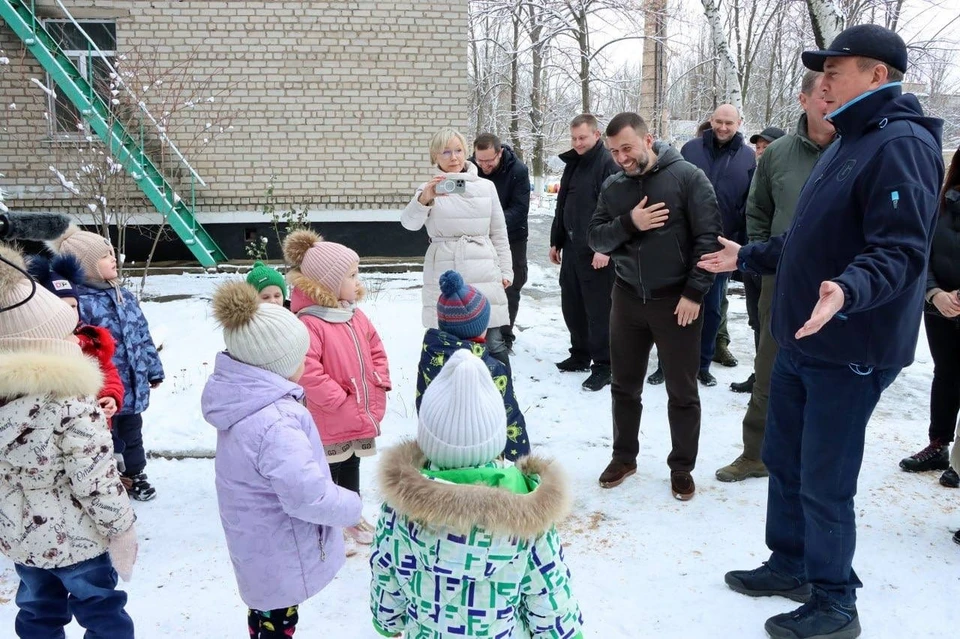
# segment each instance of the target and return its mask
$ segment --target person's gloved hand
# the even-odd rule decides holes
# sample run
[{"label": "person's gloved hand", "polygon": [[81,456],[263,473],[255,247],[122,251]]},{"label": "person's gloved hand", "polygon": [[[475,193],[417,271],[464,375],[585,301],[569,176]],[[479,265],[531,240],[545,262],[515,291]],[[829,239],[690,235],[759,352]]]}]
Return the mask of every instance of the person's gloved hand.
[{"label": "person's gloved hand", "polygon": [[114,567],[121,579],[126,582],[131,580],[133,569],[138,553],[138,544],[135,526],[133,525],[126,531],[110,539],[108,545],[108,551]]}]

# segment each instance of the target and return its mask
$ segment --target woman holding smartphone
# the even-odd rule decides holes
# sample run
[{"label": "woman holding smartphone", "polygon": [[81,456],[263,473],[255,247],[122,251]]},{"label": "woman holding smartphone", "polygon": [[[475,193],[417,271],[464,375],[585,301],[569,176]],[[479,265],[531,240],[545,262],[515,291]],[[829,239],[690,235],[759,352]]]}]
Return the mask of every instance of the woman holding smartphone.
[{"label": "woman holding smartphone", "polygon": [[510,323],[505,289],[513,280],[512,262],[504,216],[494,183],[478,176],[477,168],[467,160],[467,144],[463,135],[452,129],[442,129],[433,136],[429,149],[431,161],[439,171],[437,175],[419,187],[401,217],[401,223],[407,230],[416,231],[425,226],[431,242],[424,259],[422,298],[423,303],[422,320],[425,328],[437,328],[436,304],[440,294],[439,276],[447,270],[458,270],[465,282],[479,289],[492,305],[485,345],[490,353],[509,367],[508,352],[499,328]]},{"label": "woman holding smartphone", "polygon": [[929,445],[914,455],[900,461],[900,468],[913,472],[932,470],[944,470],[939,480],[942,485],[953,488],[960,486],[960,479],[948,459],[948,445],[954,438],[960,406],[960,290],[960,148],[949,166],[940,203],[941,209],[933,239],[929,265],[924,322],[928,343],[934,362],[934,375],[931,391],[930,410]]}]

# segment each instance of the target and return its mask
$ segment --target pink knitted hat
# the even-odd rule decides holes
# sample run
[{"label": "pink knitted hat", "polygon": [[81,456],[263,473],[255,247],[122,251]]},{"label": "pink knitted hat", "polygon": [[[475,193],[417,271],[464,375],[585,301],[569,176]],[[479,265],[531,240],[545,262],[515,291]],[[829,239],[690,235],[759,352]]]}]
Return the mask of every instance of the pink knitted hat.
[{"label": "pink knitted hat", "polygon": [[299,230],[288,235],[284,242],[284,257],[293,268],[298,270],[306,277],[318,283],[334,295],[338,295],[343,281],[354,266],[359,263],[359,257],[357,253],[344,245],[323,240],[322,236],[308,230]]}]

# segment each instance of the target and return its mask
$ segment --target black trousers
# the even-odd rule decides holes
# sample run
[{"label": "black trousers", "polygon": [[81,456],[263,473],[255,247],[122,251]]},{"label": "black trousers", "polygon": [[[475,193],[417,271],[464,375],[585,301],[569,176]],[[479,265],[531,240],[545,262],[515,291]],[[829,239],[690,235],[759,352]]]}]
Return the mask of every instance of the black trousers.
[{"label": "black trousers", "polygon": [[762,284],[762,277],[760,276],[747,273],[743,273],[743,281],[748,319],[748,324],[753,331],[754,335],[755,349],[759,348],[760,328],[761,326],[759,316],[759,301]]},{"label": "black trousers", "polygon": [[248,617],[249,632],[251,639],[288,639],[294,635],[298,621],[298,606],[267,611],[248,610]]},{"label": "black trousers", "polygon": [[528,274],[527,259],[527,240],[510,244],[514,277],[510,286],[505,289],[508,305],[510,323],[500,328],[507,348],[511,348],[515,340],[515,335],[513,330],[519,306],[521,290],[527,281]]},{"label": "black trousers", "polygon": [[360,466],[360,458],[353,453],[349,458],[343,461],[329,464],[333,482],[337,485],[357,493],[361,492],[360,491],[359,470]]},{"label": "black trousers", "polygon": [[930,441],[938,440],[945,443],[953,441],[960,411],[960,320],[946,318],[928,311],[924,315],[924,323],[929,346],[934,363],[934,375],[931,389],[929,437]]},{"label": "black trousers", "polygon": [[114,446],[114,452],[122,455],[125,467],[124,474],[131,476],[141,473],[145,469],[146,459],[142,436],[142,414],[127,414],[125,415],[115,415],[112,419],[112,435]]},{"label": "black trousers", "polygon": [[563,248],[560,275],[562,313],[571,338],[571,356],[587,364],[610,366],[610,326],[611,296],[615,275],[612,263],[602,269],[592,268],[593,252],[574,247]]},{"label": "black trousers", "polygon": [[651,348],[655,344],[660,355],[668,399],[667,414],[671,434],[672,448],[667,460],[670,470],[693,471],[697,459],[701,417],[701,408],[697,378],[699,367],[702,312],[696,321],[685,327],[679,326],[674,312],[680,298],[642,301],[618,286],[614,286],[610,325],[612,364],[613,460],[634,464],[639,453],[639,435],[642,406],[641,397]]}]

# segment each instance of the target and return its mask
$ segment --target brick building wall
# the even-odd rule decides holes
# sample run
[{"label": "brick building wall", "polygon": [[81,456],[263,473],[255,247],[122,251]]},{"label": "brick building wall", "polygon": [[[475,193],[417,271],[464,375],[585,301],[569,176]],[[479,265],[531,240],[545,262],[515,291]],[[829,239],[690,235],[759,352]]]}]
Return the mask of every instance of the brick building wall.
[{"label": "brick building wall", "polygon": [[[188,158],[209,186],[198,191],[198,210],[204,213],[259,211],[272,175],[279,202],[310,204],[313,210],[401,209],[412,195],[414,186],[431,175],[427,147],[431,132],[442,126],[466,127],[468,102],[466,3],[458,0],[424,3],[414,1],[366,2],[159,0],[71,0],[64,3],[77,19],[115,19],[118,52],[135,51],[141,58],[152,57],[158,69],[182,65],[200,78],[215,74],[201,97],[220,95],[218,106],[233,114],[232,129],[204,147],[196,142],[204,127],[204,115],[182,111],[178,125],[167,131],[179,146],[192,149]],[[67,193],[48,167],[64,164],[74,145],[52,141],[48,128],[48,98],[30,79],[45,79],[45,72],[10,29],[0,21],[0,48],[10,64],[0,66],[0,185],[9,192],[6,204],[19,210],[82,211],[86,202]],[[58,18],[54,2],[37,1],[47,17]],[[143,198],[144,210],[153,210]]]}]

